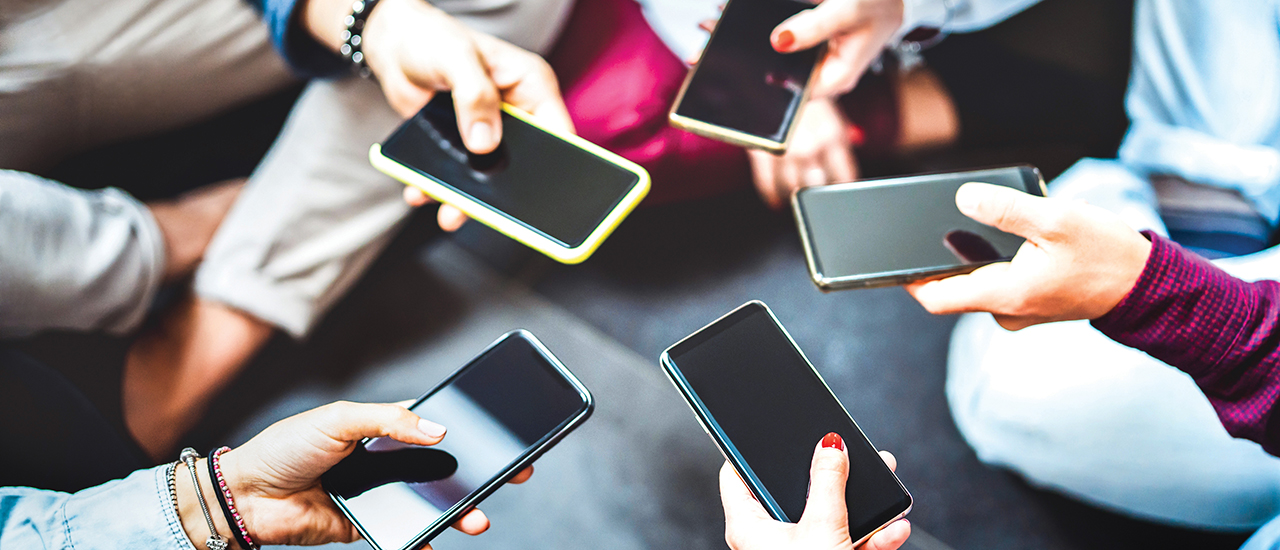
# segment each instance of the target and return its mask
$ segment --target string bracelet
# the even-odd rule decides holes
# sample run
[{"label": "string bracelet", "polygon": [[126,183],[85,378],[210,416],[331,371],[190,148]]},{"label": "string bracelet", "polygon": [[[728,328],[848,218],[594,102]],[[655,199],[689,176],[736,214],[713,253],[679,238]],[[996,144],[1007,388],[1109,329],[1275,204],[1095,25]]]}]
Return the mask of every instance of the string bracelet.
[{"label": "string bracelet", "polygon": [[208,463],[210,471],[210,476],[215,485],[215,492],[226,520],[232,528],[234,537],[243,548],[256,550],[260,547],[254,543],[246,528],[243,518],[236,508],[233,496],[220,467],[220,456],[231,449],[225,446],[210,452]]}]

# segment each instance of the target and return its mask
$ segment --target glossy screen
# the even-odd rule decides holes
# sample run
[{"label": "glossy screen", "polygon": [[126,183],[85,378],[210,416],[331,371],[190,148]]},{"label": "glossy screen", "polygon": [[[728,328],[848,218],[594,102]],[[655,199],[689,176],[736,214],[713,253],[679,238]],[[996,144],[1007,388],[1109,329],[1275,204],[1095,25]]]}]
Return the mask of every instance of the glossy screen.
[{"label": "glossy screen", "polygon": [[828,278],[901,272],[941,270],[968,265],[979,265],[1012,258],[1025,239],[1005,233],[964,216],[955,205],[955,193],[963,183],[975,181],[1005,186],[1041,195],[1039,174],[1029,166],[959,173],[917,176],[887,180],[872,187],[838,185],[804,191],[798,196],[818,273]]},{"label": "glossy screen", "polygon": [[382,144],[383,155],[571,248],[582,244],[639,181],[636,174],[504,112],[502,116],[503,138],[498,150],[486,155],[473,155],[462,145],[450,94],[440,94]]},{"label": "glossy screen", "polygon": [[770,35],[777,25],[802,10],[813,7],[811,3],[789,0],[733,0],[726,7],[675,112],[682,116],[782,143],[801,102],[819,53],[817,48],[788,54],[777,53],[771,46]]},{"label": "glossy screen", "polygon": [[840,404],[764,308],[752,302],[673,348],[668,355],[716,425],[790,521],[799,521],[806,502],[811,460],[817,443],[829,432],[839,433],[845,440],[851,461],[851,472],[846,495],[851,531],[855,541],[905,511],[911,500]]},{"label": "glossy screen", "polygon": [[448,432],[442,443],[429,447],[410,446],[385,438],[373,439],[333,469],[324,478],[325,489],[342,497],[347,508],[381,549],[388,550],[402,548],[444,515],[446,511],[506,472],[511,465],[587,408],[582,396],[529,341],[512,335],[473,361],[453,379],[410,410],[447,427]]}]

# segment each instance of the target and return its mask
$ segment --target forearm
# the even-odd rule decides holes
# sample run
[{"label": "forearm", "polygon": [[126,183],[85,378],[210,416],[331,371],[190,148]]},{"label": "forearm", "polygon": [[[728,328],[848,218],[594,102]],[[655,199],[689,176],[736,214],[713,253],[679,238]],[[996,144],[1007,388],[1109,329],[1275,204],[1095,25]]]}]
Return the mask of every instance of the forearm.
[{"label": "forearm", "polygon": [[1280,451],[1280,439],[1270,441],[1266,429],[1280,389],[1280,285],[1273,281],[1250,283],[1236,279],[1200,258],[1159,237],[1152,237],[1153,247],[1145,269],[1132,290],[1110,313],[1093,321],[1094,326],[1117,342],[1134,347],[1190,374],[1212,402],[1227,430],[1234,435],[1258,441],[1270,452]]},{"label": "forearm", "polygon": [[181,528],[168,494],[165,466],[136,472],[126,478],[71,494],[14,487],[0,488],[0,548],[146,548],[180,550],[194,550]]},{"label": "forearm", "polygon": [[343,42],[341,34],[345,29],[344,20],[347,15],[351,13],[353,0],[302,0],[296,9],[303,10],[298,18],[304,28],[319,44],[336,53]]}]

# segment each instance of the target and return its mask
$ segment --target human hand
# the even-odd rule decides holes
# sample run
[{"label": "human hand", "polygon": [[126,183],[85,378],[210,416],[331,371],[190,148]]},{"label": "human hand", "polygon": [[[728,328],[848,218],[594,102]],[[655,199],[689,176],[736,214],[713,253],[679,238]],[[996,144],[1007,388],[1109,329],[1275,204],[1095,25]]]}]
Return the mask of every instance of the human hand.
[{"label": "human hand", "polygon": [[[366,63],[376,76],[391,107],[405,118],[413,116],[439,91],[451,90],[461,135],[467,148],[478,155],[492,152],[502,140],[500,106],[503,101],[535,115],[548,128],[573,133],[573,125],[561,97],[556,77],[548,64],[539,56],[495,37],[471,29],[441,10],[422,0],[381,0],[369,15],[362,36],[362,48]],[[340,23],[351,8],[350,0],[308,0],[305,13],[306,24],[312,34],[335,50],[342,44]],[[441,207],[438,217],[442,229],[453,231],[467,219],[460,211],[447,205]],[[417,207],[430,202],[427,196],[415,188],[407,187],[404,192],[406,202]]]},{"label": "human hand", "polygon": [[[733,550],[854,550],[854,543],[849,532],[845,492],[850,467],[847,452],[839,434],[829,434],[817,445],[811,466],[809,497],[799,523],[780,522],[772,518],[754,497],[730,464],[726,462],[720,470],[721,495],[726,519],[726,541]],[[901,518],[868,538],[857,550],[897,550],[910,536],[910,522]],[[892,471],[896,468],[896,461],[890,453],[881,451],[881,456]]]},{"label": "human hand", "polygon": [[811,91],[811,97],[833,97],[847,92],[855,86],[861,76],[882,51],[902,24],[904,11],[903,0],[822,0],[817,6],[800,12],[778,25],[771,34],[771,43],[776,51],[786,53],[809,49],[824,42],[828,44],[827,52],[820,62]]},{"label": "human hand", "polygon": [[932,314],[989,311],[1002,327],[1011,331],[1046,322],[1098,318],[1112,310],[1131,290],[1145,267],[1151,248],[1151,242],[1108,211],[1086,204],[1032,196],[1006,187],[980,183],[966,183],[956,193],[956,203],[962,213],[980,222],[1027,239],[1011,261],[987,265],[967,274],[907,285],[906,290]]},{"label": "human hand", "polygon": [[[400,405],[338,402],[302,413],[275,423],[243,445],[221,455],[220,465],[236,504],[255,543],[266,544],[310,545],[332,542],[349,542],[359,538],[359,533],[335,506],[319,482],[319,477],[352,452],[359,441],[371,437],[390,437],[397,441],[417,445],[435,445],[445,436],[445,427],[420,418]],[[489,527],[488,518],[479,510],[472,510],[453,525],[459,530],[475,536]],[[527,469],[510,481],[519,484],[528,479],[533,469]],[[183,526],[204,526],[203,518],[194,517],[189,521],[184,517]],[[214,511],[218,505],[206,485],[204,492]],[[230,532],[218,513],[213,513],[224,535]],[[184,504],[195,499],[193,492],[191,498],[179,500]]]},{"label": "human hand", "polygon": [[748,150],[756,189],[766,204],[775,209],[783,207],[793,194],[801,188],[855,180],[858,172],[856,161],[851,151],[849,124],[831,99],[816,99],[805,104],[795,122],[797,126],[786,151],[781,155],[759,150]]}]

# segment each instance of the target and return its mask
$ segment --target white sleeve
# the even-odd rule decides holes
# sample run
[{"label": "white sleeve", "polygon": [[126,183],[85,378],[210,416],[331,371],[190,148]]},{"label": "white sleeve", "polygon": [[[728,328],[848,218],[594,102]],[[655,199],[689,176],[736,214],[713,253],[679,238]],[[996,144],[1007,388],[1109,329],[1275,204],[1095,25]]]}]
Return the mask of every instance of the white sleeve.
[{"label": "white sleeve", "polygon": [[938,28],[951,32],[967,32],[986,28],[1002,21],[1038,2],[1040,0],[903,0],[904,8],[903,24],[896,36],[900,38],[912,30],[922,27]]}]

